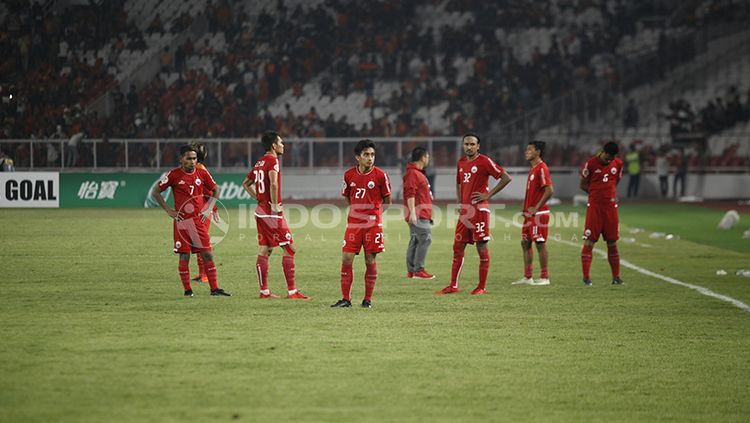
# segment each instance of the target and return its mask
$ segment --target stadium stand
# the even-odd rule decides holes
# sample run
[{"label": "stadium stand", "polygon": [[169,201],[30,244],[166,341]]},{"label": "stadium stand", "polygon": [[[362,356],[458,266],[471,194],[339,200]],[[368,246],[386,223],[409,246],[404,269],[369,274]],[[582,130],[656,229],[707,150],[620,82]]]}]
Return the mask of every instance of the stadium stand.
[{"label": "stadium stand", "polygon": [[[746,2],[712,0],[687,2],[615,1],[507,1],[500,7],[491,3],[469,0],[390,2],[272,0],[159,2],[155,0],[114,0],[47,10],[38,2],[30,9],[23,0],[5,3],[0,49],[18,60],[6,62],[3,69],[3,138],[66,139],[80,132],[91,138],[137,138],[254,137],[266,127],[276,127],[289,137],[424,136],[454,135],[477,127],[490,132],[561,97],[592,86],[605,86],[618,96],[664,79],[672,69],[696,56],[690,47],[697,30],[724,26],[750,16]],[[744,154],[743,145],[732,148],[731,136],[747,130],[747,100],[742,103],[746,69],[743,64],[721,81],[735,81],[739,107],[717,121],[708,98],[685,96],[685,102],[701,110],[699,124],[714,135],[710,151]],[[626,137],[654,144],[640,133],[663,135],[666,128],[639,104],[640,122]],[[564,163],[590,153],[586,138],[575,144],[551,147],[550,162]],[[156,155],[169,153],[167,144],[161,152],[148,145],[130,152],[131,165],[154,166]],[[246,165],[247,150],[228,145],[223,158],[229,164]],[[159,66],[153,77],[142,83],[130,83],[156,56]],[[518,162],[513,144],[494,147],[510,163]],[[41,152],[37,163],[54,166],[60,155]],[[321,165],[335,161],[325,145],[320,145]],[[104,113],[95,107],[106,96],[113,107]],[[84,151],[74,165],[87,165],[91,155]],[[453,158],[437,156],[436,163],[449,163]],[[556,133],[553,123],[540,135]],[[16,151],[20,164],[28,152]],[[112,147],[119,163],[124,153]],[[718,85],[702,92],[715,94]],[[613,130],[618,139],[625,127]],[[733,159],[716,163],[741,163]],[[198,32],[196,23],[206,23]]]}]

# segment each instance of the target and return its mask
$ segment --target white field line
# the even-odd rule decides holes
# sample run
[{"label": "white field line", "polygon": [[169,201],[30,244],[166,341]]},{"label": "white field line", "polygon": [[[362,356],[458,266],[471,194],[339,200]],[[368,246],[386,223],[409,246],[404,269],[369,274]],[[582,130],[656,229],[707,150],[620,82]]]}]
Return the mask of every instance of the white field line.
[{"label": "white field line", "polygon": [[[694,290],[703,295],[715,298],[727,302],[744,311],[750,312],[750,306],[734,298],[721,294],[715,292],[707,288],[701,286],[688,283],[651,271],[636,265],[626,260],[621,259],[620,264],[625,267],[640,273],[666,282],[672,284],[680,286]],[[497,215],[494,217],[503,222],[521,228],[521,224],[512,220]],[[578,244],[567,240],[554,240],[573,247],[581,247],[582,244]],[[604,258],[607,258],[607,253],[601,249],[595,248],[593,251]]]}]

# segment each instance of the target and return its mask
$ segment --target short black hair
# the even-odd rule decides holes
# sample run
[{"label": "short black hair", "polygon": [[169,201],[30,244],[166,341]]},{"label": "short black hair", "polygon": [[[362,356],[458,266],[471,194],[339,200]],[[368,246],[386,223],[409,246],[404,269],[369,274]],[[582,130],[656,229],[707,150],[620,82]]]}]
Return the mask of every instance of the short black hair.
[{"label": "short black hair", "polygon": [[204,163],[204,162],[207,157],[208,152],[206,147],[204,144],[198,143],[192,143],[192,145],[195,149],[197,154],[197,161],[200,163]]},{"label": "short black hair", "polygon": [[544,152],[546,147],[546,143],[543,141],[537,140],[536,140],[529,142],[528,145],[533,145],[540,153],[540,157],[544,156]]},{"label": "short black hair", "polygon": [[416,162],[420,160],[428,154],[427,150],[423,147],[419,146],[415,147],[411,153],[411,162]]},{"label": "short black hair", "polygon": [[270,151],[274,143],[276,143],[279,136],[278,132],[274,131],[267,131],[263,133],[261,138],[261,142],[266,152]]},{"label": "short black hair", "polygon": [[357,144],[354,149],[354,151],[355,155],[359,156],[366,148],[372,148],[373,150],[377,149],[375,144],[372,140],[368,139],[361,139]]},{"label": "short black hair", "polygon": [[478,134],[477,134],[473,132],[466,132],[462,137],[462,142],[465,138],[469,137],[473,137],[477,139],[477,143],[480,144],[481,144],[481,140]]},{"label": "short black hair", "polygon": [[197,155],[197,151],[196,149],[193,145],[189,144],[186,144],[180,147],[180,157],[184,156],[187,153],[193,151],[191,152],[196,152]]},{"label": "short black hair", "polygon": [[606,143],[603,147],[603,151],[609,155],[613,157],[617,155],[619,152],[619,148],[618,146],[615,142],[611,141]]}]

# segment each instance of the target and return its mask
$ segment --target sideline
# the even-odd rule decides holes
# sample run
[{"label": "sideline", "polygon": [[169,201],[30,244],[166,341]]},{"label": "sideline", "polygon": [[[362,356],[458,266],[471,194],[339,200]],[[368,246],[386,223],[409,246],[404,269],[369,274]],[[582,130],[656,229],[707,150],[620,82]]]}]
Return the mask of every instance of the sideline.
[{"label": "sideline", "polygon": [[[694,290],[703,295],[715,298],[728,303],[746,312],[750,312],[750,306],[734,298],[721,294],[715,292],[707,288],[701,286],[688,283],[654,272],[636,265],[626,260],[621,259],[620,264],[625,267],[645,275],[676,285],[688,288]],[[495,218],[505,223],[521,228],[522,224],[495,214]],[[554,240],[560,243],[574,247],[581,247],[581,245],[567,240]],[[607,258],[607,253],[599,248],[594,248],[593,251],[604,258]]]}]

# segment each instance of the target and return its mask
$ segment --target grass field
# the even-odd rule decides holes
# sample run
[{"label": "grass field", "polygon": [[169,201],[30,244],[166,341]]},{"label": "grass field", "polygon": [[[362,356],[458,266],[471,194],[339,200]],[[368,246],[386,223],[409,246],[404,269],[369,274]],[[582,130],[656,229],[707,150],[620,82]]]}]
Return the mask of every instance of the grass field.
[{"label": "grass field", "polygon": [[[468,249],[461,295],[437,296],[430,294],[449,283],[452,228],[446,221],[435,227],[427,268],[439,277],[432,282],[405,279],[404,252],[408,239],[405,224],[393,221],[386,226],[387,250],[378,259],[379,276],[372,309],[329,309],[339,297],[340,246],[344,226],[318,230],[310,225],[295,230],[298,285],[313,301],[259,300],[253,270],[256,250],[254,229],[233,226],[215,250],[220,285],[234,294],[231,298],[210,298],[206,286],[194,286],[195,298],[183,298],[171,245],[171,225],[165,213],[155,210],[2,210],[0,321],[0,422],[213,421],[748,421],[750,414],[750,314],[726,302],[623,268],[624,287],[611,287],[607,261],[595,255],[592,271],[594,286],[587,288],[580,283],[579,248],[551,241],[551,287],[510,286],[522,271],[519,230],[501,223],[493,230],[490,296],[470,297],[479,264],[475,252]],[[726,233],[714,231],[723,212],[684,205],[626,205],[621,206],[622,233],[621,256],[636,265],[750,303],[750,279],[733,274],[740,267],[750,268],[750,240],[740,239],[750,217],[743,214],[740,227]],[[280,256],[271,257],[271,289],[284,293]],[[578,243],[583,217],[577,227],[551,229],[551,235]],[[362,299],[364,266],[360,257],[355,264],[354,301]],[[679,241],[648,237],[654,231],[679,235]],[[716,276],[717,269],[726,269],[730,275]],[[584,211],[560,206],[555,211]]]}]

